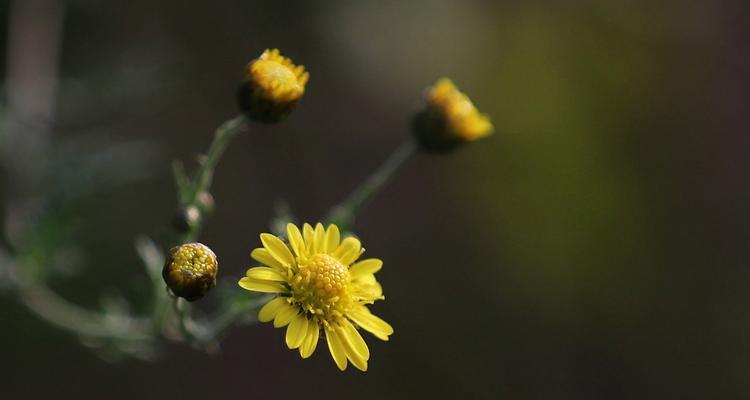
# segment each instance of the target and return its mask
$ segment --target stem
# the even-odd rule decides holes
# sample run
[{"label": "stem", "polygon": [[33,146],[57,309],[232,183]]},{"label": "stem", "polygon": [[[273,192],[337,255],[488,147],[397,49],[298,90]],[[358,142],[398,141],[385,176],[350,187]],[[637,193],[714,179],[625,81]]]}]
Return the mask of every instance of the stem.
[{"label": "stem", "polygon": [[174,297],[173,301],[174,311],[178,322],[178,326],[181,333],[188,342],[192,342],[194,339],[194,335],[190,330],[188,326],[188,319],[189,317],[187,307],[184,300],[178,297]]},{"label": "stem", "polygon": [[150,329],[151,325],[148,319],[131,317],[127,315],[94,312],[69,302],[58,295],[41,283],[31,281],[28,277],[19,276],[20,282],[18,289],[21,301],[24,305],[37,315],[53,325],[73,333],[83,336],[103,338],[112,338],[124,340],[143,341],[154,340],[153,334]]},{"label": "stem", "polygon": [[416,152],[417,148],[416,143],[412,140],[407,140],[399,146],[383,164],[374,172],[342,202],[338,205],[332,208],[324,220],[331,223],[339,225],[339,228],[346,230],[351,227],[355,216],[359,209],[367,203],[371,197],[380,191],[399,168],[405,164]]},{"label": "stem", "polygon": [[197,195],[202,191],[208,190],[211,185],[215,168],[231,140],[238,134],[242,132],[246,129],[247,121],[245,117],[241,115],[225,122],[217,128],[214,139],[193,181],[193,190],[190,205],[195,205],[197,201]]},{"label": "stem", "polygon": [[260,305],[264,304],[268,301],[270,296],[261,296],[261,297],[239,304],[232,305],[210,323],[210,328],[199,341],[205,345],[209,344],[213,341],[219,339],[224,333],[227,330],[240,320],[244,318],[252,311],[256,310]]},{"label": "stem", "polygon": [[[225,122],[216,129],[214,138],[210,146],[208,151],[201,161],[200,167],[191,181],[187,198],[181,202],[183,207],[198,206],[199,198],[199,194],[210,189],[212,182],[215,168],[232,139],[247,128],[247,119],[241,115]],[[196,240],[200,233],[203,224],[202,219],[184,235],[179,242],[183,243],[192,242]]]}]

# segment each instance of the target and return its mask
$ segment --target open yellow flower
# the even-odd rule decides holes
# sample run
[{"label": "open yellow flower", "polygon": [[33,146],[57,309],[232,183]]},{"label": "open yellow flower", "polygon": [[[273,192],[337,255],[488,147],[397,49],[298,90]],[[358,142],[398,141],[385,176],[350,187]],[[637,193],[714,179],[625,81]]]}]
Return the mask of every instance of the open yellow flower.
[{"label": "open yellow flower", "polygon": [[287,225],[288,244],[272,234],[264,233],[259,236],[264,247],[252,250],[251,257],[264,265],[249,269],[239,283],[242,288],[252,291],[278,294],[278,296],[263,306],[259,313],[259,321],[272,322],[278,328],[286,326],[286,344],[291,349],[298,349],[302,358],[307,358],[315,351],[322,328],[331,354],[339,369],[344,370],[349,362],[362,371],[366,371],[369,358],[369,350],[358,329],[364,329],[385,342],[394,331],[390,325],[370,312],[367,305],[383,299],[382,288],[373,275],[382,268],[382,260],[372,258],[356,262],[364,252],[358,239],[350,237],[341,240],[337,225],[329,225],[326,230],[319,222],[315,228],[305,223],[302,231],[292,223]]},{"label": "open yellow flower", "polygon": [[414,126],[416,137],[424,150],[437,152],[451,150],[466,142],[471,142],[490,135],[494,129],[488,116],[479,112],[467,95],[458,90],[451,80],[447,78],[440,78],[437,83],[426,91],[425,110],[417,115]]},{"label": "open yellow flower", "polygon": [[249,117],[262,122],[275,122],[291,111],[304,94],[306,85],[309,78],[309,74],[302,65],[295,65],[289,58],[282,56],[278,49],[271,50],[267,49],[256,59],[250,62],[246,67],[244,79],[239,91],[239,99],[240,107]]}]

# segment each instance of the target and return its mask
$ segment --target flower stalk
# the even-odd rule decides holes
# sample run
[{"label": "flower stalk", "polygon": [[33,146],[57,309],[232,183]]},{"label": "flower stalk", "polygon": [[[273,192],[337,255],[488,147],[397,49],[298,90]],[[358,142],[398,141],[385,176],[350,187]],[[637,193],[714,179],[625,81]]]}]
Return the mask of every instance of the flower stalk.
[{"label": "flower stalk", "polygon": [[347,231],[352,228],[356,214],[373,196],[381,191],[389,181],[402,166],[416,154],[418,148],[416,143],[411,139],[402,143],[378,169],[376,170],[345,199],[338,205],[333,207],[324,219],[328,223],[337,224],[343,231]]},{"label": "flower stalk", "polygon": [[[181,164],[175,164],[174,169],[176,182],[178,187],[180,207],[186,209],[194,207],[202,212],[201,194],[209,192],[213,179],[215,168],[233,138],[247,129],[247,119],[243,114],[225,122],[217,128],[212,142],[207,152],[200,160],[200,166],[191,180],[186,177]],[[199,217],[196,223],[188,227],[187,232],[180,236],[179,243],[185,243],[195,241],[201,232],[203,224],[203,219]]]}]

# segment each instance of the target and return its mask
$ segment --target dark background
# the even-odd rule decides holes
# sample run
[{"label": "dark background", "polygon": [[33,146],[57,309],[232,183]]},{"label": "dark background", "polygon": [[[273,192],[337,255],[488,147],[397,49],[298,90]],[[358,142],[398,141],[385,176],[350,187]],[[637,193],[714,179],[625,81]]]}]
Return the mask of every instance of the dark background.
[{"label": "dark background", "polygon": [[[169,164],[174,157],[188,161],[208,146],[214,127],[237,113],[233,96],[244,65],[267,47],[277,47],[310,70],[311,78],[304,100],[287,120],[276,126],[254,126],[232,144],[218,169],[213,192],[218,205],[201,238],[220,256],[223,278],[242,275],[279,198],[288,200],[298,219],[312,222],[343,197],[409,135],[408,122],[425,87],[448,75],[493,119],[497,133],[450,156],[417,156],[360,215],[355,227],[370,255],[386,261],[379,276],[388,299],[373,308],[396,328],[388,344],[366,336],[372,352],[369,372],[338,371],[323,346],[307,361],[284,347],[283,332],[265,324],[234,329],[224,341],[221,355],[212,357],[174,344],[158,362],[106,362],[79,344],[77,339],[38,320],[8,296],[0,298],[2,398],[328,398],[470,398],[501,399],[750,398],[750,335],[748,244],[750,229],[750,140],[747,133],[749,53],[745,49],[748,15],[744,1],[380,1],[271,2],[229,0],[205,2],[68,0],[59,9],[42,0],[0,1],[3,75],[7,73],[8,35],[13,6],[30,5],[38,15],[62,15],[50,140],[91,140],[137,139],[152,142],[158,156],[149,158],[147,179],[85,197],[72,240],[82,248],[80,276],[51,280],[53,288],[80,304],[94,304],[103,290],[116,290],[136,298],[147,284],[131,244],[137,234],[159,235],[176,205]],[[29,44],[24,54],[40,50]]]}]

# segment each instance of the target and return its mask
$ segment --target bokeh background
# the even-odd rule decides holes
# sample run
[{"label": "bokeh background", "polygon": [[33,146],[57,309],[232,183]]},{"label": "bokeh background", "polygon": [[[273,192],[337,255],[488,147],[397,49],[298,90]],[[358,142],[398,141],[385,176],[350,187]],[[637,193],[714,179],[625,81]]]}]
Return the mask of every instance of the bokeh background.
[{"label": "bokeh background", "polygon": [[[206,148],[216,125],[237,113],[233,95],[244,64],[267,47],[276,47],[306,66],[312,75],[306,96],[288,120],[277,126],[255,126],[232,144],[218,169],[213,192],[218,206],[200,239],[219,254],[223,278],[242,275],[278,200],[287,199],[299,220],[315,221],[360,182],[409,135],[409,119],[420,103],[421,91],[441,76],[450,76],[493,120],[497,134],[448,156],[418,155],[358,217],[355,228],[370,254],[386,261],[380,276],[388,299],[374,308],[397,329],[389,344],[367,338],[373,353],[368,373],[338,371],[322,346],[310,361],[284,348],[282,332],[264,324],[231,330],[217,357],[172,345],[158,362],[106,362],[71,335],[52,328],[28,313],[10,294],[0,298],[2,398],[190,399],[195,398],[453,398],[508,399],[750,398],[750,271],[747,260],[750,231],[750,164],[747,5],[745,1],[468,1],[464,0],[280,2],[242,0],[186,1],[8,0],[0,2],[0,69],[3,92],[4,113],[23,120],[4,125],[3,157],[21,156],[28,170],[49,164],[40,148],[66,149],[62,142],[96,155],[106,142],[127,140],[138,144],[114,155],[130,161],[138,179],[111,187],[96,180],[71,217],[75,228],[66,238],[82,249],[69,257],[79,269],[50,277],[53,288],[84,305],[95,305],[103,292],[116,291],[138,299],[148,284],[132,248],[133,238],[142,233],[158,236],[172,216],[176,197],[169,170],[172,159],[190,160]],[[24,172],[4,170],[2,197],[19,198]],[[7,225],[26,217],[6,213]]]}]

